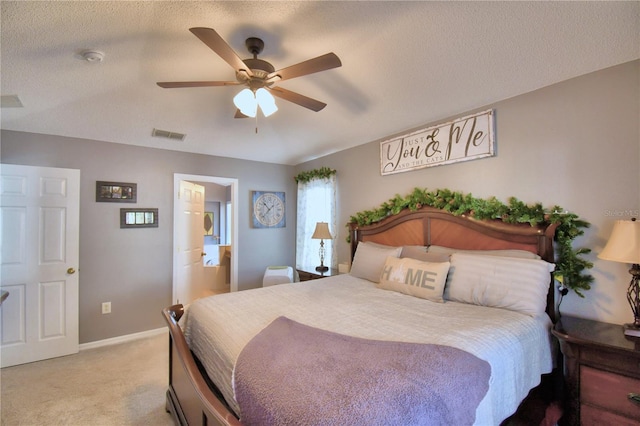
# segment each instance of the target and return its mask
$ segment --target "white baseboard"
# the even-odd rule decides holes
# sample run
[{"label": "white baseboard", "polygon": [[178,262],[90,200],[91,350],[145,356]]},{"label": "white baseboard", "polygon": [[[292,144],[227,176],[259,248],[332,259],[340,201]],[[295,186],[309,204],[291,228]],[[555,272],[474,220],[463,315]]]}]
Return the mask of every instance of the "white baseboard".
[{"label": "white baseboard", "polygon": [[79,351],[97,348],[111,345],[123,343],[136,340],[143,338],[155,336],[162,334],[168,333],[168,327],[164,327],[156,329],[125,335],[93,342],[84,343],[79,345]]}]

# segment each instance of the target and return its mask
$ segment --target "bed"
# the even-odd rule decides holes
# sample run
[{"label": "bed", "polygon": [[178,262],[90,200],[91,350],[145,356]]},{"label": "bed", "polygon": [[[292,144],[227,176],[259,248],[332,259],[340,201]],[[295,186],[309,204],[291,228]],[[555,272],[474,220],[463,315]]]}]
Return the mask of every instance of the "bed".
[{"label": "bed", "polygon": [[[351,273],[309,282],[286,284],[199,299],[187,308],[177,304],[162,310],[170,331],[169,383],[166,406],[177,424],[195,425],[288,424],[389,424],[393,423],[414,424],[504,424],[531,396],[553,369],[556,356],[549,330],[555,318],[554,290],[550,287],[555,227],[506,224],[499,221],[480,221],[424,206],[416,211],[405,211],[369,226],[349,225],[353,263]],[[516,290],[487,287],[487,281],[503,273],[519,277],[508,285],[525,286]],[[531,279],[546,281],[545,285],[529,283]]]}]

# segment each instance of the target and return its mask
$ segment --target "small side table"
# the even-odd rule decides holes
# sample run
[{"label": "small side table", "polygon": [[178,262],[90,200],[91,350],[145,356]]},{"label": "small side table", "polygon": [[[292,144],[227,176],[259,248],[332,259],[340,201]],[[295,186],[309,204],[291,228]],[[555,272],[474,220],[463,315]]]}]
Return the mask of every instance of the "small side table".
[{"label": "small side table", "polygon": [[640,338],[624,336],[622,325],[611,324],[567,316],[562,316],[552,331],[559,341],[564,358],[564,372],[566,391],[566,401],[565,414],[561,420],[561,424],[578,425],[640,425],[640,401],[635,401],[632,395],[640,395]]},{"label": "small side table", "polygon": [[328,270],[324,272],[316,271],[314,266],[308,266],[303,267],[296,267],[299,277],[300,281],[307,281],[311,280],[324,278],[336,275],[338,275],[338,269],[329,268]]}]

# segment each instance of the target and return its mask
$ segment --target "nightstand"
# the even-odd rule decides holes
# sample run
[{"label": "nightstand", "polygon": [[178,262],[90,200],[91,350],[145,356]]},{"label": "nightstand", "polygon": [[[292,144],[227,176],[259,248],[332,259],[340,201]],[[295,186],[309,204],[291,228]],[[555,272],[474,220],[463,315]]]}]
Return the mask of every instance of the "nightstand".
[{"label": "nightstand", "polygon": [[622,326],[566,316],[562,316],[551,332],[558,338],[564,358],[565,394],[566,401],[565,414],[561,420],[561,424],[578,425],[640,425],[640,401],[634,401],[628,394],[640,394],[640,337],[625,337]]},{"label": "nightstand", "polygon": [[305,281],[317,279],[324,278],[335,275],[338,275],[338,270],[331,268],[324,272],[315,271],[315,267],[311,266],[309,267],[297,267],[297,269],[300,281]]}]

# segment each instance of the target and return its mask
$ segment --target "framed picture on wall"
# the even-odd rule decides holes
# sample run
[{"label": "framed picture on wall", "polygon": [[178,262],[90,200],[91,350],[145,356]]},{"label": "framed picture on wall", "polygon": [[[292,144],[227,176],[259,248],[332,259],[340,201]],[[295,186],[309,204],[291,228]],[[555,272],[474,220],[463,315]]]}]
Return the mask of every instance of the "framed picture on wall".
[{"label": "framed picture on wall", "polygon": [[120,228],[139,228],[158,227],[158,208],[122,208],[120,211]]},{"label": "framed picture on wall", "polygon": [[135,203],[137,200],[137,184],[133,183],[116,182],[96,181],[96,202],[118,202]]},{"label": "framed picture on wall", "polygon": [[211,236],[213,235],[214,225],[214,213],[212,212],[205,212],[204,215],[204,235],[207,236]]},{"label": "framed picture on wall", "polygon": [[285,210],[285,193],[272,191],[252,191],[252,220],[254,228],[284,228],[286,223]]}]

